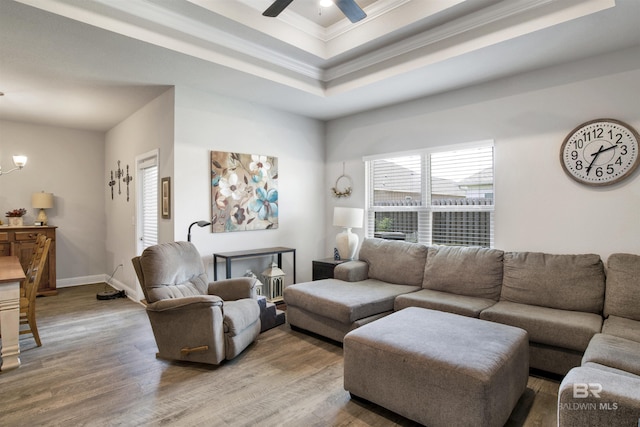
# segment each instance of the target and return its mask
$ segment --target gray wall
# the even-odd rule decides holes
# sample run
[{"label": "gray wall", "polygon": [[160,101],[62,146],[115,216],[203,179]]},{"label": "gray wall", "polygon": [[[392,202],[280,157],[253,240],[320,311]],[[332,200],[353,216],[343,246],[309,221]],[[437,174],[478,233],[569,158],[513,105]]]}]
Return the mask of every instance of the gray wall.
[{"label": "gray wall", "polygon": [[107,266],[105,260],[105,214],[104,193],[106,186],[104,175],[104,133],[94,132],[8,121],[0,121],[0,163],[5,171],[13,167],[12,155],[21,153],[29,157],[25,169],[0,177],[0,211],[5,222],[4,212],[18,208],[26,208],[25,224],[32,225],[39,211],[31,207],[31,194],[43,191],[54,193],[54,208],[46,210],[50,225],[57,226],[57,269],[58,287],[101,280]]}]

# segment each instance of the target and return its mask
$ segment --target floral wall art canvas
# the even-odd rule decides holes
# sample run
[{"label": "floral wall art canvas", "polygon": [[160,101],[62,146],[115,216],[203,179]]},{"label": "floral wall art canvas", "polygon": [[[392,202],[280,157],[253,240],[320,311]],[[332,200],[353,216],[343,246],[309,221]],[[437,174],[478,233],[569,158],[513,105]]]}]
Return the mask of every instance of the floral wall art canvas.
[{"label": "floral wall art canvas", "polygon": [[278,164],[277,157],[262,155],[215,151],[211,151],[211,181],[212,229],[213,233],[255,230],[274,229],[278,228]]}]

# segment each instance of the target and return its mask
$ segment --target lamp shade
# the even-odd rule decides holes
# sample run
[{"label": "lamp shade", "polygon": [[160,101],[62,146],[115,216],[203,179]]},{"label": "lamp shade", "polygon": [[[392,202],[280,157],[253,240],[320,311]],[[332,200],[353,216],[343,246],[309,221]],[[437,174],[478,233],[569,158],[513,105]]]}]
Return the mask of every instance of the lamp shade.
[{"label": "lamp shade", "polygon": [[13,157],[13,161],[15,166],[21,168],[25,166],[27,162],[27,156],[21,155],[14,155]]},{"label": "lamp shade", "polygon": [[363,217],[364,209],[356,208],[334,207],[333,225],[336,226],[348,228],[361,228],[363,224]]},{"label": "lamp shade", "polygon": [[48,209],[53,207],[53,193],[45,193],[44,191],[39,193],[32,193],[32,207],[42,209]]}]

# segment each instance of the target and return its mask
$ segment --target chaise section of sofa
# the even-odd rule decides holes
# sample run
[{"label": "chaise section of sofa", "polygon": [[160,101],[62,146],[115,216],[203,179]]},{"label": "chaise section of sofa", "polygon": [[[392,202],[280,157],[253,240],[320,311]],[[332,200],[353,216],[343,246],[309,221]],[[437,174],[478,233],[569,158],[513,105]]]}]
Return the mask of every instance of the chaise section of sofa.
[{"label": "chaise section of sofa", "polygon": [[387,241],[380,239],[365,239],[360,250],[359,260],[346,262],[336,267],[334,274],[335,279],[327,279],[291,285],[284,289],[284,299],[287,305],[287,317],[291,326],[306,330],[340,342],[348,332],[358,327],[392,313],[396,296],[420,290],[427,254],[427,247],[422,245],[397,241]]},{"label": "chaise section of sofa", "polygon": [[422,289],[416,292],[401,295],[397,297],[394,306],[395,311],[413,306],[453,313],[471,317],[479,317],[480,312],[492,306],[499,300],[501,289],[503,273],[503,260],[504,252],[500,250],[477,247],[429,246],[422,284]]},{"label": "chaise section of sofa", "polygon": [[601,331],[603,321],[602,314],[605,290],[604,266],[599,256],[594,254],[568,255],[559,255],[531,252],[507,252],[504,256],[504,271],[500,301],[491,307],[481,312],[480,318],[522,328],[529,332],[530,344],[530,361],[531,367],[562,375],[566,374],[571,368],[580,365],[582,357],[592,337]]}]

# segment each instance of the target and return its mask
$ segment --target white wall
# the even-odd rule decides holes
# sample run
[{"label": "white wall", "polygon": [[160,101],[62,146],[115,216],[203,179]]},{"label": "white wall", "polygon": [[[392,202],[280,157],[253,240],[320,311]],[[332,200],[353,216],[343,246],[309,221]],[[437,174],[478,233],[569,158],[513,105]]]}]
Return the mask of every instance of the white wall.
[{"label": "white wall", "polygon": [[0,211],[3,217],[6,211],[24,207],[29,212],[25,217],[25,224],[32,225],[39,211],[31,207],[31,193],[42,191],[54,193],[54,208],[46,210],[49,225],[57,226],[56,234],[56,270],[58,287],[91,282],[96,274],[101,280],[105,270],[105,206],[103,194],[106,183],[103,179],[104,163],[104,133],[94,132],[8,121],[0,121],[0,163],[5,171],[13,168],[12,155],[21,153],[29,157],[25,169],[0,177]]},{"label": "white wall", "polygon": [[[445,94],[335,120],[327,124],[326,186],[332,187],[342,171],[342,161],[346,162],[346,173],[353,177],[355,194],[349,199],[326,198],[327,236],[339,232],[330,223],[333,206],[365,206],[363,156],[490,139],[495,140],[496,176],[495,247],[505,250],[525,250],[558,253],[598,253],[604,260],[613,252],[640,253],[640,169],[623,183],[605,188],[594,188],[578,184],[566,176],[559,162],[560,146],[568,133],[582,122],[602,117],[623,120],[640,131],[640,48],[634,48],[553,68],[538,71]],[[327,243],[326,252],[332,247],[332,242]]]},{"label": "white wall", "polygon": [[[104,273],[110,275],[115,271],[112,283],[117,287],[126,290],[131,299],[143,299],[142,292],[136,281],[136,276],[130,259],[137,255],[136,218],[136,195],[137,181],[135,177],[135,157],[158,148],[159,152],[159,177],[171,176],[173,171],[174,111],[174,89],[170,89],[146,105],[119,124],[107,132],[104,163],[104,183],[101,187],[102,202],[106,213],[106,238],[104,244],[106,252],[105,268]],[[106,185],[111,171],[117,171],[119,159],[121,168],[125,170],[129,165],[129,174],[135,178],[129,185],[130,196],[127,202],[126,184],[120,180],[121,194],[118,194],[118,183],[115,188],[112,200],[110,188]],[[172,220],[162,220],[159,213],[159,242],[173,241],[173,231]],[[123,264],[123,269],[116,270],[118,264]]]},{"label": "white wall", "polygon": [[[175,240],[185,240],[189,224],[198,220],[211,218],[211,199],[210,154],[211,150],[255,154],[264,154],[278,157],[279,225],[277,229],[213,234],[210,228],[192,228],[192,240],[205,259],[209,275],[213,275],[212,254],[218,252],[254,249],[276,246],[294,247],[297,252],[297,282],[311,280],[311,261],[316,258],[330,256],[325,251],[324,196],[329,189],[324,184],[324,125],[319,121],[277,111],[250,103],[212,94],[199,92],[179,86],[176,90],[176,124],[174,189]],[[233,276],[241,275],[249,267],[257,274],[262,272],[270,260],[263,258],[244,262],[234,262]],[[289,284],[292,280],[291,256],[286,253],[283,257],[283,269],[287,274],[285,283]],[[219,278],[224,276],[224,267],[218,267]]]}]

